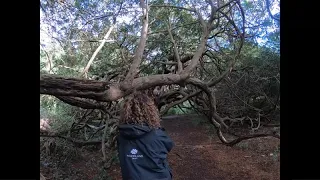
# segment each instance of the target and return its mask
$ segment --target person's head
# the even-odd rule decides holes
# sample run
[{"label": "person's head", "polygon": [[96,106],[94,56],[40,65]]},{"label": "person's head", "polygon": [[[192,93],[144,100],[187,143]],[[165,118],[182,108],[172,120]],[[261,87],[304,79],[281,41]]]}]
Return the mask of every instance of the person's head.
[{"label": "person's head", "polygon": [[156,128],[160,127],[160,117],[158,109],[153,99],[146,93],[139,92],[135,92],[127,97],[124,102],[123,106],[121,110],[120,124],[146,124],[150,127],[152,128]]}]

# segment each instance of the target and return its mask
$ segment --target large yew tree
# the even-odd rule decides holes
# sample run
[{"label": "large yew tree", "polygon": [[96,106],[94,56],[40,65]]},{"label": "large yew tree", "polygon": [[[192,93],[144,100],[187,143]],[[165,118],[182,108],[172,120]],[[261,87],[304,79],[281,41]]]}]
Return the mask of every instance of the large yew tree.
[{"label": "large yew tree", "polygon": [[[221,117],[217,111],[216,98],[215,92],[221,82],[232,74],[243,58],[242,51],[244,45],[255,42],[258,36],[263,37],[268,29],[278,23],[279,19],[278,14],[272,14],[271,9],[276,2],[264,1],[217,0],[197,1],[164,1],[160,0],[150,1],[143,0],[137,1],[120,1],[50,0],[40,0],[40,10],[42,14],[41,27],[48,37],[55,41],[55,49],[49,51],[45,44],[41,43],[42,66],[40,76],[40,94],[51,95],[68,104],[86,109],[99,109],[114,116],[111,111],[118,101],[127,95],[138,90],[151,90],[155,96],[161,113],[167,112],[170,108],[188,101],[194,108],[201,107],[202,111],[214,125],[221,140],[224,144],[232,145],[245,139],[256,137],[268,136],[271,134],[257,134],[238,138],[229,142],[222,134],[222,129],[229,130],[229,126],[224,122],[243,120],[243,118],[237,118]],[[267,35],[274,38],[272,42],[278,42],[278,35],[275,31]],[[268,44],[277,50],[278,46],[276,43],[271,45],[269,40]],[[271,136],[280,137],[273,134]]]}]

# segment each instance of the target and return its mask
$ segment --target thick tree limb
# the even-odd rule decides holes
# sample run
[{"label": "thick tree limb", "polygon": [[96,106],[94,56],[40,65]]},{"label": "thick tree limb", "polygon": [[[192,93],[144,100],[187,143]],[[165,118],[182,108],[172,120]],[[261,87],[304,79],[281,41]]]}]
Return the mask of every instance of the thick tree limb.
[{"label": "thick tree limb", "polygon": [[[238,53],[234,59],[230,62],[229,68],[224,71],[218,78],[210,80],[210,81],[205,84],[209,87],[212,87],[219,83],[220,82],[229,74],[230,74],[236,61],[238,56],[240,52],[241,51],[237,51]],[[202,92],[202,90],[200,90],[193,93],[188,96],[185,96],[181,99],[175,102],[173,102],[166,107],[163,111],[162,114],[166,113],[168,110],[174,106],[179,104],[182,103],[190,98],[194,97],[195,96]],[[193,83],[198,83],[202,84],[202,82],[197,82],[200,80],[191,79],[190,81]],[[188,60],[191,56],[192,57],[194,56],[190,55],[184,58],[184,59]],[[224,125],[224,126],[228,127],[225,125]],[[221,120],[220,118],[219,120]],[[221,122],[223,122],[222,120]]]},{"label": "thick tree limb", "polygon": [[[187,96],[185,96],[181,99],[168,105],[167,106],[163,111],[162,114],[165,114],[168,110],[174,106],[184,102],[185,101],[195,96],[196,96],[202,92],[202,90],[199,90]],[[231,67],[228,69],[216,79],[212,79],[212,80],[206,83],[208,87],[212,87],[219,83],[220,81],[224,79],[224,77],[228,75],[231,71],[232,67]],[[178,92],[168,92],[168,93],[161,96],[160,98],[162,99],[166,96],[177,93],[180,93]],[[203,83],[198,81],[200,80],[192,79],[188,81],[191,81],[193,83],[198,83],[202,84]]]},{"label": "thick tree limb", "polygon": [[204,28],[204,31],[201,40],[200,44],[190,63],[180,74],[186,77],[187,78],[190,74],[193,69],[198,65],[200,57],[201,57],[205,50],[205,47],[208,39],[209,33],[207,26],[202,28]]},{"label": "thick tree limb", "polygon": [[134,77],[135,77],[138,72],[138,69],[140,65],[142,58],[144,49],[145,49],[147,37],[148,27],[148,10],[144,2],[144,0],[140,0],[140,4],[144,13],[143,14],[143,26],[141,30],[141,36],[139,44],[136,51],[134,55],[133,61],[125,79],[124,88],[128,88],[133,82]]},{"label": "thick tree limb", "polygon": [[46,94],[56,96],[71,96],[83,98],[93,99],[99,101],[107,101],[105,97],[104,99],[105,93],[101,92],[86,91],[82,90],[68,90],[53,88],[41,88],[40,86],[40,94]]},{"label": "thick tree limb", "polygon": [[59,76],[53,75],[40,75],[40,88],[51,88],[67,90],[81,90],[85,91],[102,92],[106,89],[104,88],[110,83],[106,82],[103,82],[99,81],[82,79],[78,78],[67,78]]},{"label": "thick tree limb", "polygon": [[133,86],[126,89],[121,90],[120,87],[121,83],[117,83],[111,84],[109,82],[105,82],[93,80],[89,80],[73,78],[65,78],[57,76],[49,75],[40,75],[40,94],[46,94],[56,96],[69,96],[93,99],[98,101],[102,101],[107,102],[116,100],[123,97],[125,95],[124,91],[130,90],[130,88],[134,88],[138,90],[142,90],[157,86],[167,85],[172,84],[177,84],[184,80],[187,77],[182,77],[177,74],[161,74],[137,78],[133,80]]},{"label": "thick tree limb", "polygon": [[217,9],[214,5],[213,0],[208,0],[209,5],[210,3],[211,9],[211,14],[209,20],[208,21],[210,25],[212,22],[213,22],[215,13],[216,13],[216,9]]},{"label": "thick tree limb", "polygon": [[181,73],[177,74],[161,74],[138,78],[134,79],[134,76],[136,73],[140,64],[143,51],[145,46],[147,34],[148,20],[147,9],[143,7],[145,17],[143,21],[144,22],[143,27],[141,33],[141,37],[139,45],[134,57],[132,65],[129,71],[124,82],[112,84],[105,82],[90,80],[84,80],[73,78],[67,78],[48,76],[40,76],[40,94],[47,94],[57,96],[69,96],[85,98],[92,99],[99,101],[103,101],[107,102],[116,100],[124,96],[132,90],[142,90],[157,86],[167,85],[172,84],[178,84],[188,79],[191,73],[195,68],[199,62],[200,57],[203,55],[209,34],[209,30],[207,25],[199,13],[195,11],[198,16],[200,21],[202,25],[203,31],[200,44],[197,49],[196,53],[193,56],[190,63]]},{"label": "thick tree limb", "polygon": [[[280,139],[280,135],[276,134],[251,134],[253,135],[248,135],[241,137],[235,139],[231,141],[226,141],[226,143],[225,144],[229,146],[233,146],[241,142],[241,141],[255,138],[264,137],[273,137],[279,139]],[[219,136],[223,135],[222,134],[221,130],[219,133]]]},{"label": "thick tree limb", "polygon": [[100,104],[94,103],[87,101],[81,99],[76,97],[57,96],[55,97],[62,101],[73,106],[75,106],[86,109],[104,109],[104,106]]},{"label": "thick tree limb", "polygon": [[[199,62],[200,57],[201,57],[205,50],[205,46],[207,42],[211,29],[209,27],[208,29],[208,24],[204,21],[201,15],[197,10],[193,10],[189,9],[190,11],[195,12],[198,16],[198,17],[203,29],[203,33],[201,39],[200,44],[198,47],[196,52],[192,58],[190,63],[183,71],[179,73],[182,77],[182,79],[186,79],[188,78],[190,74],[198,64]],[[174,6],[168,6],[171,7],[177,8]],[[159,5],[157,5],[153,7],[157,7]],[[186,9],[184,8],[183,8],[181,9]]]},{"label": "thick tree limb", "polygon": [[170,19],[168,19],[169,23],[168,21],[167,27],[168,31],[171,41],[173,44],[175,57],[177,61],[178,69],[177,73],[180,73],[183,69],[179,54],[177,45],[174,39],[171,30],[172,32],[170,21]]}]

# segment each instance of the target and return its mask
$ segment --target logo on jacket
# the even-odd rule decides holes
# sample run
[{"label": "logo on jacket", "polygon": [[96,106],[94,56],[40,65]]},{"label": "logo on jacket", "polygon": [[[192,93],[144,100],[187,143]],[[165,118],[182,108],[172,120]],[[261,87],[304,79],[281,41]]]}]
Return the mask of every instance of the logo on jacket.
[{"label": "logo on jacket", "polygon": [[132,154],[127,154],[127,157],[131,158],[132,160],[140,158],[143,158],[143,155],[141,154],[137,154],[138,152],[138,150],[134,148],[135,149],[131,149],[130,153]]},{"label": "logo on jacket", "polygon": [[137,149],[133,149],[129,152],[131,152],[131,154],[137,154],[138,150]]}]

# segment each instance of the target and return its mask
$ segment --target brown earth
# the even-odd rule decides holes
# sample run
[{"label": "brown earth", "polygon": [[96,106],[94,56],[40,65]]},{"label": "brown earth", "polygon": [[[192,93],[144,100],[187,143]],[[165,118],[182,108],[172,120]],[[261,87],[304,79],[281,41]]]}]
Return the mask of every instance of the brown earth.
[{"label": "brown earth", "polygon": [[[162,123],[168,133],[175,143],[175,146],[169,154],[168,159],[174,175],[174,180],[231,180],[233,179],[238,180],[242,179],[251,180],[275,180],[280,179],[280,168],[279,155],[275,153],[276,149],[279,145],[280,141],[274,138],[260,138],[244,141],[233,147],[229,147],[221,144],[219,139],[215,135],[211,125],[202,122],[197,118],[193,116],[189,117],[185,116],[172,116],[169,118],[165,118]],[[121,180],[120,169],[119,167],[114,167],[111,171],[115,180]]]},{"label": "brown earth", "polygon": [[[168,156],[169,163],[173,171],[174,180],[240,180],[244,179],[249,180],[276,180],[280,179],[280,155],[276,148],[279,146],[280,140],[273,138],[258,138],[244,141],[233,147],[229,147],[222,144],[215,134],[211,125],[202,121],[199,117],[191,116],[172,116],[163,119],[162,123],[168,133],[175,143],[174,147]],[[101,152],[93,154],[86,154],[81,161],[73,163],[70,168],[77,169],[77,177],[68,179],[95,179],[99,173],[98,166],[92,159],[101,158]],[[110,179],[117,180],[121,180],[121,174],[119,165],[115,164],[107,173]]]}]

